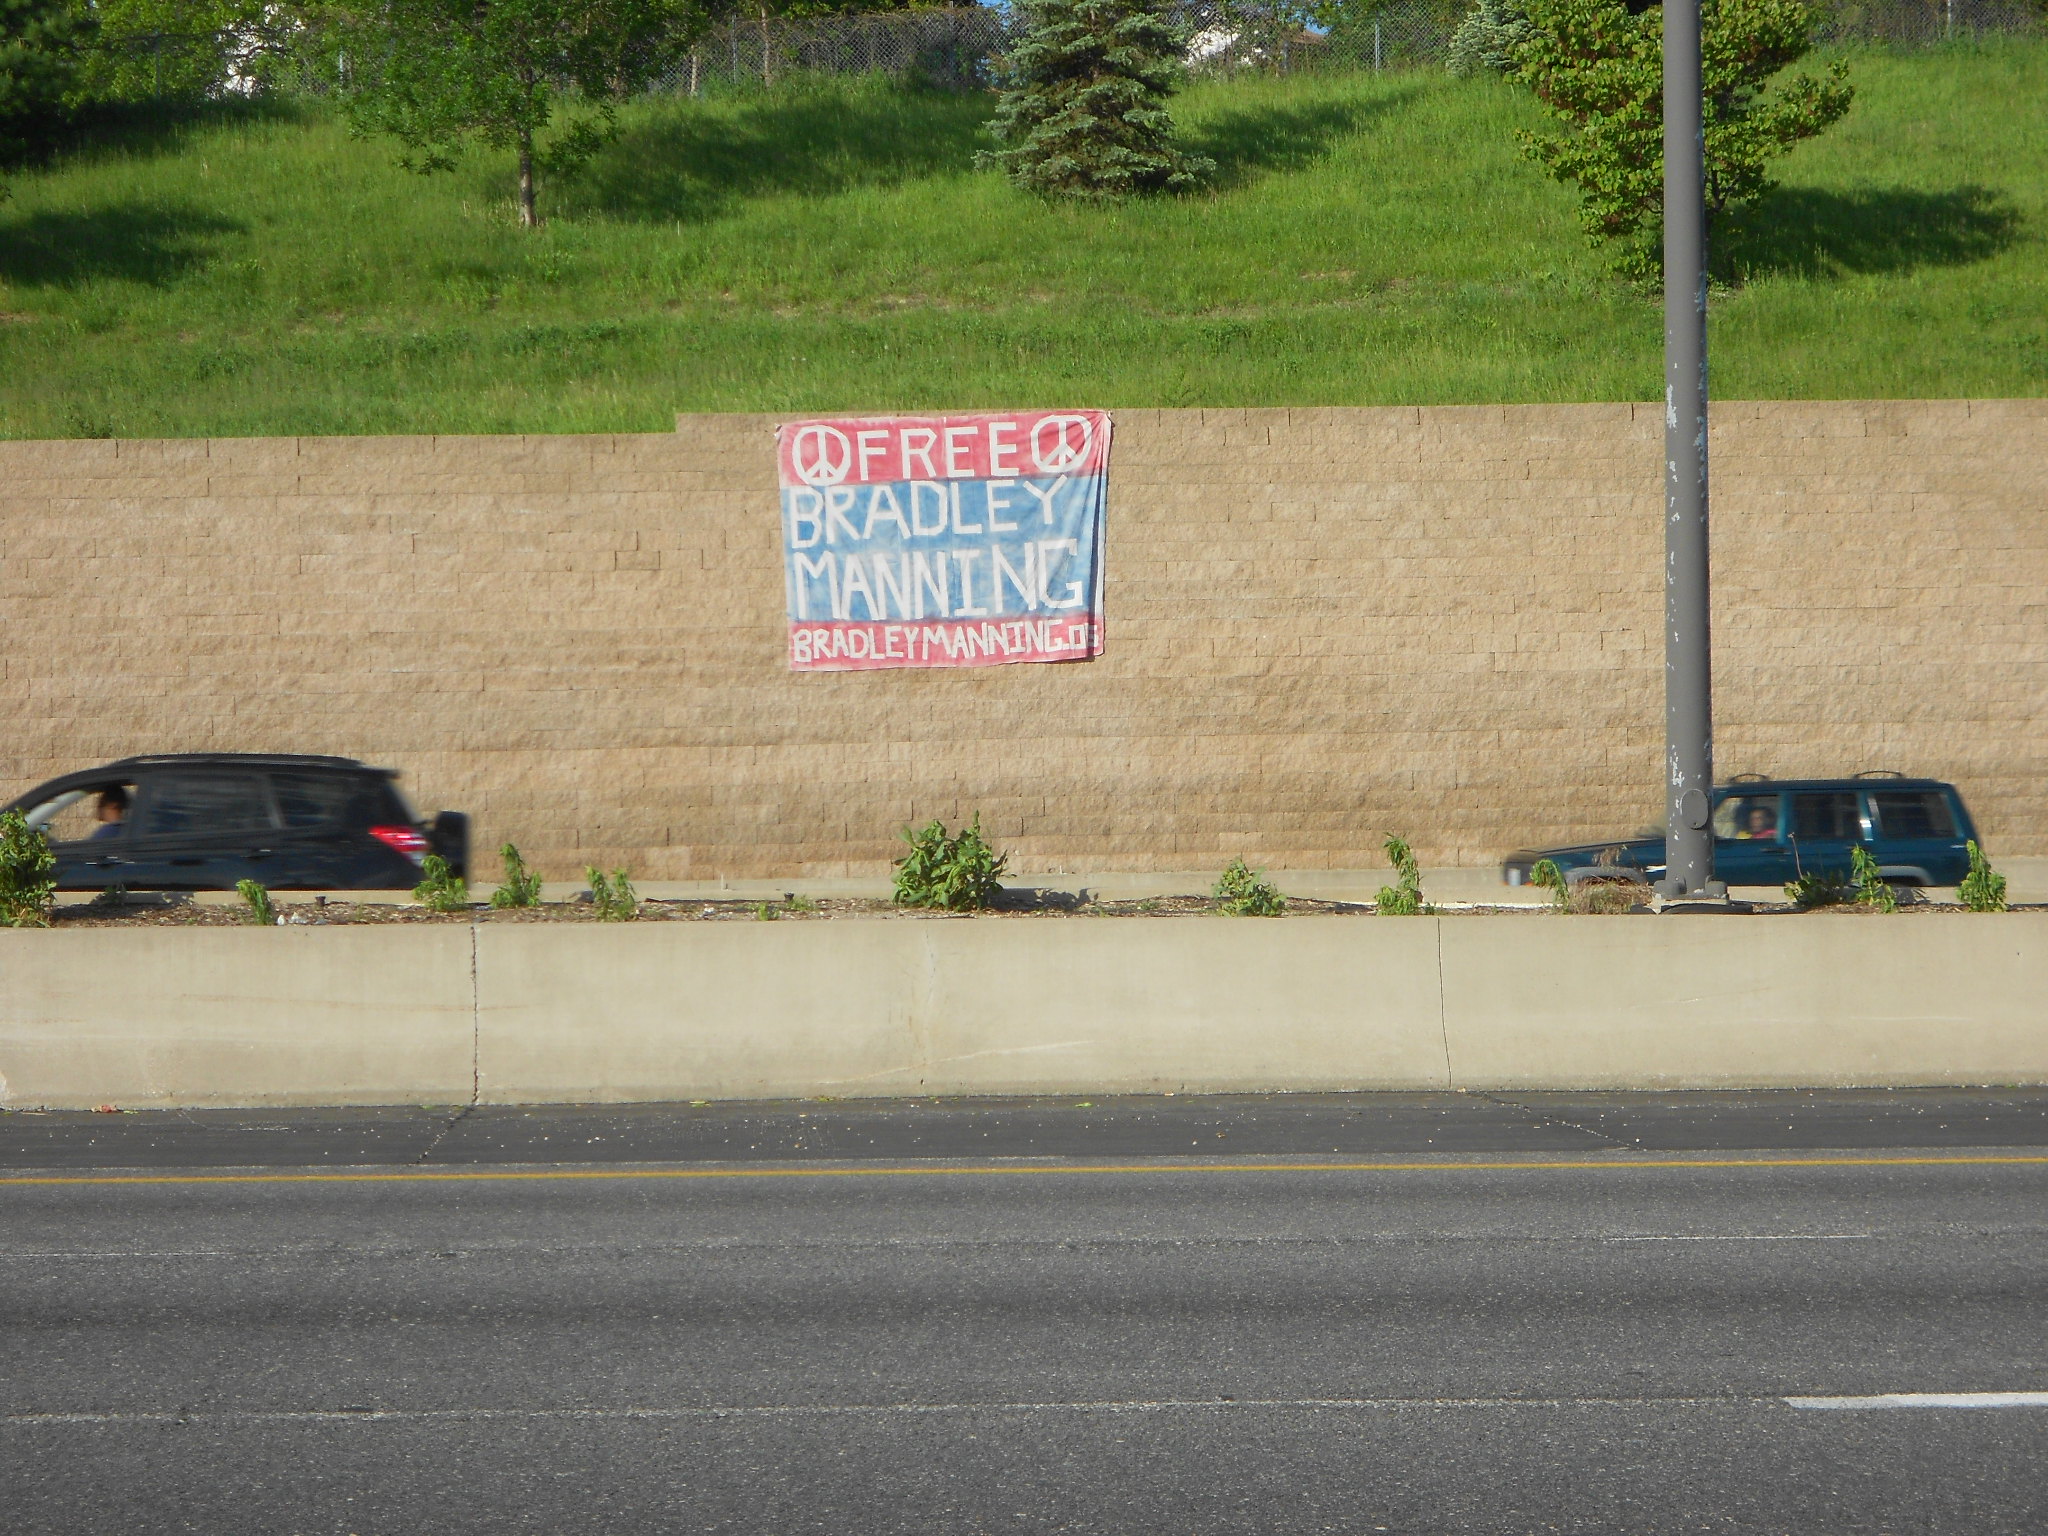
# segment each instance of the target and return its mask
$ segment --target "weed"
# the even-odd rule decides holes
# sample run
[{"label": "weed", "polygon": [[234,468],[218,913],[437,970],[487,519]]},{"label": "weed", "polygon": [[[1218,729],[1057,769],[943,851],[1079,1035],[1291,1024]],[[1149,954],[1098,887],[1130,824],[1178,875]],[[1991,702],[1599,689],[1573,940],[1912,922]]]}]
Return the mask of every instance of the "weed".
[{"label": "weed", "polygon": [[781,910],[776,904],[765,901],[761,901],[754,904],[754,914],[757,921],[771,921],[778,920],[781,915]]},{"label": "weed", "polygon": [[1384,852],[1397,874],[1397,882],[1393,887],[1382,886],[1376,894],[1375,909],[1379,915],[1422,915],[1426,910],[1423,900],[1419,865],[1409,845],[1400,837],[1391,834],[1382,846]]},{"label": "weed", "polygon": [[1969,872],[1958,885],[1958,899],[1972,912],[2001,912],[2007,909],[2007,878],[1992,869],[1977,843],[1973,840],[1966,844],[1969,860]]},{"label": "weed", "polygon": [[427,854],[423,862],[423,879],[412,891],[413,898],[433,912],[448,913],[465,909],[469,903],[467,881],[454,873],[444,857],[436,854]]},{"label": "weed", "polygon": [[816,900],[801,893],[791,893],[786,896],[784,905],[788,912],[810,914],[820,911],[820,905]]},{"label": "weed", "polygon": [[894,901],[901,905],[959,911],[986,910],[1001,890],[997,879],[1007,868],[1007,854],[998,855],[983,839],[977,813],[969,827],[950,838],[942,822],[935,819],[919,830],[904,828],[901,834],[911,851],[895,863]]},{"label": "weed", "polygon": [[1213,887],[1212,894],[1219,902],[1221,911],[1233,916],[1279,916],[1285,912],[1285,900],[1275,886],[1247,866],[1240,856],[1232,860]]},{"label": "weed", "polygon": [[1553,860],[1547,858],[1536,861],[1529,872],[1529,881],[1532,885],[1551,890],[1554,909],[1561,912],[1569,909],[1570,897],[1569,885],[1558,865]]},{"label": "weed", "polygon": [[1852,888],[1846,876],[1836,870],[1803,870],[1784,887],[1787,900],[1801,911],[1841,904],[1849,898]]},{"label": "weed", "polygon": [[1582,882],[1569,891],[1566,910],[1574,914],[1595,915],[1618,915],[1630,911],[1642,897],[1644,889],[1639,883],[1631,881],[1594,879]]},{"label": "weed", "polygon": [[125,909],[127,903],[128,894],[126,886],[118,883],[103,889],[95,895],[89,904],[89,909],[100,912]]},{"label": "weed", "polygon": [[47,927],[55,890],[54,871],[55,858],[41,829],[30,828],[20,812],[10,811],[0,814],[0,927]]},{"label": "weed", "polygon": [[540,905],[542,880],[538,873],[529,871],[515,845],[507,841],[500,850],[505,872],[505,881],[490,896],[490,906],[495,909],[531,908]]},{"label": "weed", "polygon": [[1898,905],[1896,895],[1891,886],[1884,878],[1876,861],[1866,848],[1859,844],[1851,850],[1852,876],[1857,904],[1879,912],[1888,913],[1896,912]]},{"label": "weed", "polygon": [[235,889],[245,903],[245,920],[252,925],[273,926],[279,921],[268,888],[258,881],[246,878],[237,882]]},{"label": "weed", "polygon": [[639,917],[638,899],[626,872],[622,869],[612,871],[609,879],[597,867],[586,867],[585,875],[589,885],[596,916],[603,921],[630,921]]}]

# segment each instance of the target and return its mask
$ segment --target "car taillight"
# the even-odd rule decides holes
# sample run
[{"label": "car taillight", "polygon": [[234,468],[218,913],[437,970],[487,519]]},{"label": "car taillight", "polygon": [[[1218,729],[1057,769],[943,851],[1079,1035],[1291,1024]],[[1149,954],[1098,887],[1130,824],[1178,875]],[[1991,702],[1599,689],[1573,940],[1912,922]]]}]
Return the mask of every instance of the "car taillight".
[{"label": "car taillight", "polygon": [[416,863],[423,863],[428,847],[428,839],[418,828],[407,825],[386,825],[369,827],[369,834]]}]

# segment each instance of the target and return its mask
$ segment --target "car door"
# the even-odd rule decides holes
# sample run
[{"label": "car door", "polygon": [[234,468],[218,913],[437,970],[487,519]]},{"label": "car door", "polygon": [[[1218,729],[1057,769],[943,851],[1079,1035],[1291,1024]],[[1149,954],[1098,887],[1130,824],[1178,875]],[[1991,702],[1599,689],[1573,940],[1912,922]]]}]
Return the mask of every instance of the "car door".
[{"label": "car door", "polygon": [[357,844],[365,840],[354,830],[361,818],[354,813],[378,782],[362,775],[310,769],[273,769],[269,776],[282,824],[275,885],[290,889],[336,889],[354,886],[364,857]]},{"label": "car door", "polygon": [[1968,869],[1966,843],[1951,811],[1948,794],[1936,788],[1868,791],[1873,838],[1873,853],[1884,870],[1923,870],[1930,885],[1952,885],[1961,879]]},{"label": "car door", "polygon": [[1791,878],[1791,855],[1783,838],[1784,820],[1781,794],[1773,790],[1757,792],[1724,791],[1713,816],[1716,878],[1732,886],[1780,886]]},{"label": "car door", "polygon": [[1816,790],[1791,792],[1787,797],[1793,861],[1799,873],[1833,872],[1847,879],[1852,869],[1851,850],[1862,841],[1863,833],[1858,796],[1854,791]]},{"label": "car door", "polygon": [[104,890],[117,885],[135,885],[129,815],[136,795],[133,780],[123,779],[68,788],[25,810],[28,825],[43,832],[56,859],[55,878],[59,890]]},{"label": "car door", "polygon": [[232,889],[244,877],[270,884],[275,870],[277,827],[268,787],[261,775],[247,770],[194,767],[162,769],[145,775],[133,831],[133,885],[167,889]]}]

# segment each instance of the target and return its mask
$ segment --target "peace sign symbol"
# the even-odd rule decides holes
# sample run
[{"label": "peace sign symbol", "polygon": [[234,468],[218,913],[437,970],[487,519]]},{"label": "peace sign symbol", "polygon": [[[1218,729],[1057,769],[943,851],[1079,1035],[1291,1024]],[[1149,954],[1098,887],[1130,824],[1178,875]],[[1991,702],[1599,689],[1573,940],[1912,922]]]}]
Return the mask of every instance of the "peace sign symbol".
[{"label": "peace sign symbol", "polygon": [[810,486],[836,485],[846,478],[852,464],[852,445],[846,434],[829,425],[815,423],[800,427],[791,446],[791,464],[798,477]]},{"label": "peace sign symbol", "polygon": [[[1085,416],[1056,415],[1042,418],[1033,427],[1031,433],[1031,452],[1041,473],[1060,474],[1072,470],[1085,461],[1092,445],[1092,425]],[[1051,429],[1051,442],[1047,442],[1048,429]]]}]

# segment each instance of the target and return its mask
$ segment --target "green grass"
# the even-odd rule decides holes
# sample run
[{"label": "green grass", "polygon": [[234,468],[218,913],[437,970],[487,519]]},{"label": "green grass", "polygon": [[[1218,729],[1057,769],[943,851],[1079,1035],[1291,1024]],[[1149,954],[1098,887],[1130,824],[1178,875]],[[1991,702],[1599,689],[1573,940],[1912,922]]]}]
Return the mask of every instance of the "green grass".
[{"label": "green grass", "polygon": [[[969,166],[988,103],[851,82],[778,97],[635,107],[621,141],[578,181],[542,190],[548,227],[527,235],[512,225],[508,166],[487,155],[440,179],[414,178],[313,107],[234,108],[115,130],[46,171],[17,174],[0,214],[0,436],[664,430],[675,410],[836,410],[1049,403],[1113,406],[1421,403],[1655,398],[1662,386],[1656,304],[1612,279],[1577,231],[1573,199],[1518,156],[1511,132],[1535,118],[1527,96],[1500,83],[1415,74],[1244,81],[1189,90],[1178,110],[1191,137],[1223,167],[1215,193],[1107,210],[1041,206]],[[1845,124],[1787,161],[1784,190],[1719,252],[1729,285],[1715,301],[1715,388],[1722,397],[2016,396],[2048,388],[2048,46],[2035,42],[1853,59],[1860,99]]]}]

